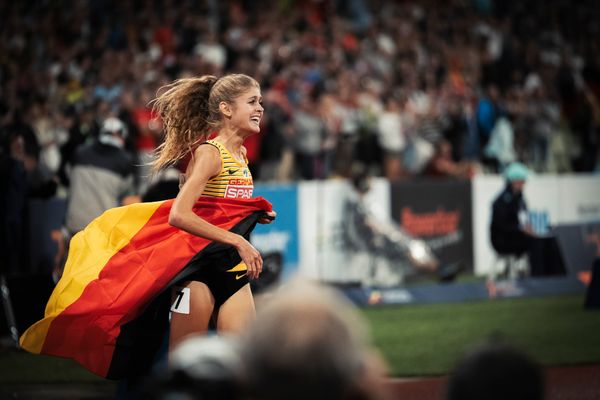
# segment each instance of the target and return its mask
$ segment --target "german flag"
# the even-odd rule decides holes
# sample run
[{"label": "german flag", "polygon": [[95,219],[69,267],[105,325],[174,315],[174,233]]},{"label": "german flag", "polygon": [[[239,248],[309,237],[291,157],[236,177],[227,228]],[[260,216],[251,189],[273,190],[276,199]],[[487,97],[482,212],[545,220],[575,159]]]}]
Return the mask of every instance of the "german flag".
[{"label": "german flag", "polygon": [[[30,327],[20,338],[21,346],[29,352],[71,358],[92,372],[106,378],[119,379],[129,375],[134,364],[150,363],[158,349],[168,326],[169,287],[187,274],[204,267],[232,267],[240,261],[239,256],[233,248],[195,236],[170,225],[168,219],[173,200],[134,204],[108,210],[73,237],[64,271],[47,304],[44,318]],[[272,209],[271,204],[261,197],[250,199],[225,199],[201,197],[193,208],[196,214],[215,225],[247,237],[261,216]]]}]

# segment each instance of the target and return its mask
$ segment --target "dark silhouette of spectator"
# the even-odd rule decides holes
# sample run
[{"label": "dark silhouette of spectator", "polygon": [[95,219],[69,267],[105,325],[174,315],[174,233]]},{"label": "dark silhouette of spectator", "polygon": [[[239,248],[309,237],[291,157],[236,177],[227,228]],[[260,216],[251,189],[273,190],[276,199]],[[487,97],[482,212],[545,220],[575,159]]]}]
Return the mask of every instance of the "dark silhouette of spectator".
[{"label": "dark silhouette of spectator", "polygon": [[540,400],[544,399],[544,382],[541,369],[538,364],[522,351],[506,344],[500,343],[490,343],[474,349],[460,359],[449,378],[446,400]]},{"label": "dark silhouette of spectator", "polygon": [[71,116],[74,119],[69,129],[69,136],[66,142],[60,147],[61,157],[61,162],[58,174],[62,184],[68,187],[70,183],[67,171],[67,165],[72,162],[72,158],[80,145],[91,142],[97,138],[100,128],[96,121],[93,107],[89,106],[77,113],[73,108],[65,111],[67,115]]},{"label": "dark silhouette of spectator", "polygon": [[504,173],[506,181],[506,185],[503,191],[497,196],[492,205],[492,217],[490,229],[492,246],[499,254],[507,254],[521,256],[529,251],[531,244],[531,239],[534,234],[527,220],[527,207],[525,199],[523,195],[523,188],[530,172],[522,163],[512,163],[506,169]]},{"label": "dark silhouette of spectator", "polygon": [[47,171],[42,168],[38,161],[40,149],[37,139],[31,127],[20,117],[19,113],[14,113],[5,126],[0,126],[0,148],[1,162],[0,173],[1,210],[2,233],[1,237],[5,256],[6,267],[5,271],[7,275],[22,275],[30,273],[29,228],[30,223],[29,212],[29,199],[35,198],[46,199],[55,195],[58,181]]},{"label": "dark silhouette of spectator", "polygon": [[472,158],[473,154],[471,154],[473,150],[479,150],[478,145],[479,138],[476,134],[477,149],[473,149],[474,145],[468,141],[475,139],[470,137],[470,125],[476,128],[474,121],[469,120],[472,119],[470,107],[467,108],[465,99],[458,94],[452,94],[447,101],[447,122],[443,130],[443,137],[450,143],[451,149],[452,161],[459,162],[467,157]]},{"label": "dark silhouette of spectator", "polygon": [[23,160],[24,156],[23,140],[21,136],[3,132],[0,150],[0,193],[0,224],[1,228],[0,237],[0,250],[4,256],[0,269],[0,273],[7,274],[19,274],[24,255],[25,214],[27,195],[27,175]]}]

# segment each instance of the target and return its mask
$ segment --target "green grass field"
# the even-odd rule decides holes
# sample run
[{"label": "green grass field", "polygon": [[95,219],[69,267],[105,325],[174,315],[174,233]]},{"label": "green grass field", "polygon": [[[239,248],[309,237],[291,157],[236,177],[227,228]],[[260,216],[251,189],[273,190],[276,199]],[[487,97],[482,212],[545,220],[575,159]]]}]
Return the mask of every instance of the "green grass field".
[{"label": "green grass field", "polygon": [[583,309],[583,295],[571,296],[519,299],[505,299],[470,303],[371,308],[364,310],[364,314],[370,323],[374,342],[388,362],[391,374],[395,376],[415,376],[444,374],[451,370],[458,357],[476,345],[484,342],[492,335],[500,335],[509,343],[523,350],[543,365],[564,365],[582,363],[600,363],[600,311],[587,311]]},{"label": "green grass field", "polygon": [[[562,365],[582,363],[600,363],[600,311],[585,311],[582,306],[583,295],[546,298],[511,299],[453,304],[394,306],[361,309],[370,324],[374,342],[388,362],[391,374],[401,377],[444,374],[451,370],[457,358],[475,344],[480,343],[492,334],[501,334],[511,343],[524,350],[544,365]],[[19,351],[5,351],[0,353],[0,387],[4,384],[75,383],[99,383],[103,381],[72,362],[58,358],[32,355]]]}]

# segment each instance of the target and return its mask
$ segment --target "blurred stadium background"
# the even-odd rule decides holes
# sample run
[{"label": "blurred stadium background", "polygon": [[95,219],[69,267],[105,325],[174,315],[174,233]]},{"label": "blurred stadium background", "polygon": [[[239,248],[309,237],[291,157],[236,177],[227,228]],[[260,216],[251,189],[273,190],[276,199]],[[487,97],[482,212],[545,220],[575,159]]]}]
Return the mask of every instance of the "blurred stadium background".
[{"label": "blurred stadium background", "polygon": [[[63,226],[70,189],[69,175],[76,147],[96,139],[106,118],[117,117],[128,127],[127,145],[135,170],[134,196],[141,200],[172,175],[150,177],[146,165],[162,136],[162,126],[148,105],[159,87],[181,76],[246,72],[261,82],[265,111],[260,134],[246,143],[257,194],[272,200],[279,215],[276,225],[258,228],[251,241],[264,253],[269,270],[255,288],[259,291],[298,273],[333,284],[361,307],[372,328],[374,339],[396,378],[430,377],[438,389],[413,393],[414,398],[443,398],[443,379],[461,353],[490,336],[505,336],[549,369],[550,398],[592,399],[600,397],[600,313],[583,307],[590,294],[593,261],[600,256],[594,242],[600,231],[600,5],[592,0],[573,2],[558,0],[511,2],[497,0],[405,1],[327,0],[297,1],[171,1],[51,0],[0,3],[0,167],[1,271],[6,287],[0,330],[0,395],[39,398],[44,390],[52,398],[84,398],[112,398],[114,384],[97,379],[68,361],[27,355],[12,348],[11,326],[20,333],[41,316],[51,290],[58,246],[55,233]],[[540,237],[525,274],[508,273],[490,281],[500,263],[489,242],[490,203],[503,186],[502,170],[513,161],[521,161],[535,172],[525,187],[530,219]],[[347,223],[357,201],[362,201],[379,224],[425,244],[450,272],[446,275],[419,274],[409,256],[380,247],[375,252],[363,232],[351,237],[354,226]],[[402,380],[407,399],[414,381]],[[571,375],[553,367],[573,367]]]}]

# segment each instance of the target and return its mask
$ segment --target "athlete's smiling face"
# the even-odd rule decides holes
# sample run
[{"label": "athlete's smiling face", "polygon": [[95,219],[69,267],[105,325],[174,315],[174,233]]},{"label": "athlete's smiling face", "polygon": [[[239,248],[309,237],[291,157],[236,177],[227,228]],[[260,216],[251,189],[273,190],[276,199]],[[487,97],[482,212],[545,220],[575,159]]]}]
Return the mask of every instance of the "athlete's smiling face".
[{"label": "athlete's smiling face", "polygon": [[252,87],[236,98],[231,106],[231,116],[230,121],[232,126],[238,129],[252,133],[256,133],[260,132],[260,122],[262,118],[264,110],[262,106],[262,98],[260,90],[258,87]]}]

